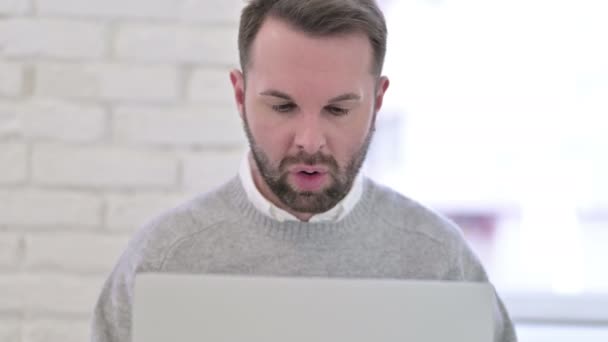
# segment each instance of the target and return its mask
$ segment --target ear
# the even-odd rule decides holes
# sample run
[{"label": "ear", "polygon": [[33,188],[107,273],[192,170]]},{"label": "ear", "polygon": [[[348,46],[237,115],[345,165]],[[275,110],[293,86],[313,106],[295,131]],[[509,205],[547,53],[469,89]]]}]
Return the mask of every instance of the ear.
[{"label": "ear", "polygon": [[375,106],[374,110],[376,113],[381,109],[383,102],[384,95],[388,88],[390,83],[388,77],[384,76],[383,76],[379,78],[376,92],[375,97]]},{"label": "ear", "polygon": [[241,71],[237,69],[233,69],[230,73],[230,78],[232,85],[234,93],[235,102],[238,110],[241,117],[243,117],[244,113],[245,89],[244,77]]}]

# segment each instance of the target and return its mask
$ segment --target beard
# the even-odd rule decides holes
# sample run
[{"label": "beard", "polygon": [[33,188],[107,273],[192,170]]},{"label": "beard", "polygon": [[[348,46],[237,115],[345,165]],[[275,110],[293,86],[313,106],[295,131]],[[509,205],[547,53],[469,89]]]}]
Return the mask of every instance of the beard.
[{"label": "beard", "polygon": [[[362,145],[350,158],[346,166],[342,168],[333,156],[325,155],[320,152],[311,155],[301,151],[297,155],[287,156],[280,161],[278,166],[274,166],[268,156],[255,141],[247,120],[246,109],[243,116],[244,129],[248,139],[253,158],[263,179],[269,188],[286,207],[296,212],[317,214],[328,211],[341,201],[349,192],[359,172],[367,154],[375,129],[375,113],[372,121],[372,125]],[[327,174],[330,178],[330,185],[319,191],[302,191],[295,188],[288,181],[289,172],[287,170],[289,166],[294,164],[317,165],[323,165],[329,169]]]}]

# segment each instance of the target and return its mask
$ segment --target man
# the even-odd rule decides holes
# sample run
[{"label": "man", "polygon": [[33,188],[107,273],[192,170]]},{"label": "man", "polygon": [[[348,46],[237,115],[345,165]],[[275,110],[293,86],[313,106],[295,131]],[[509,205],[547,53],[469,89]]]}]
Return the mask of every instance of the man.
[{"label": "man", "polygon": [[[201,196],[159,217],[136,234],[105,284],[94,313],[93,341],[106,342],[130,341],[131,330],[130,318],[135,274],[141,272],[222,273],[256,275],[418,279],[465,281],[488,281],[485,272],[453,225],[420,205],[360,175],[359,171],[373,135],[375,121],[390,81],[381,75],[386,43],[386,27],[382,14],[373,0],[252,0],[242,12],[239,35],[239,47],[242,72],[235,70],[230,75],[236,101],[251,148],[237,177],[212,192]],[[516,341],[513,327],[501,302],[496,298],[496,341]]]}]

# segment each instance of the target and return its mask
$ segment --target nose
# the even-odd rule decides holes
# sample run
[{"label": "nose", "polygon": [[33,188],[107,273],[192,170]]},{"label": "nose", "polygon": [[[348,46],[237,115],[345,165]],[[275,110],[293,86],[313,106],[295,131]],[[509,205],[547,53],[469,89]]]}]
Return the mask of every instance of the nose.
[{"label": "nose", "polygon": [[294,143],[298,149],[298,151],[303,151],[309,154],[314,154],[322,150],[326,144],[326,139],[323,127],[322,119],[318,115],[310,114],[302,115],[302,120],[299,120],[295,135]]}]

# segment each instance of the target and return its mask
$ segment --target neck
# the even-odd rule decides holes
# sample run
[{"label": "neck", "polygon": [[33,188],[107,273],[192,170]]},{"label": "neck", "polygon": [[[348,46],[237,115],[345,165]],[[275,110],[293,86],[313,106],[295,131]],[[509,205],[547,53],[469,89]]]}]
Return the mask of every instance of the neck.
[{"label": "neck", "polygon": [[263,178],[257,166],[257,164],[253,158],[251,152],[250,152],[248,156],[250,166],[253,180],[256,187],[261,194],[269,201],[277,207],[281,209],[286,211],[297,218],[301,221],[308,222],[313,215],[314,217],[314,213],[308,213],[296,211],[286,206],[272,191],[268,185]]}]

